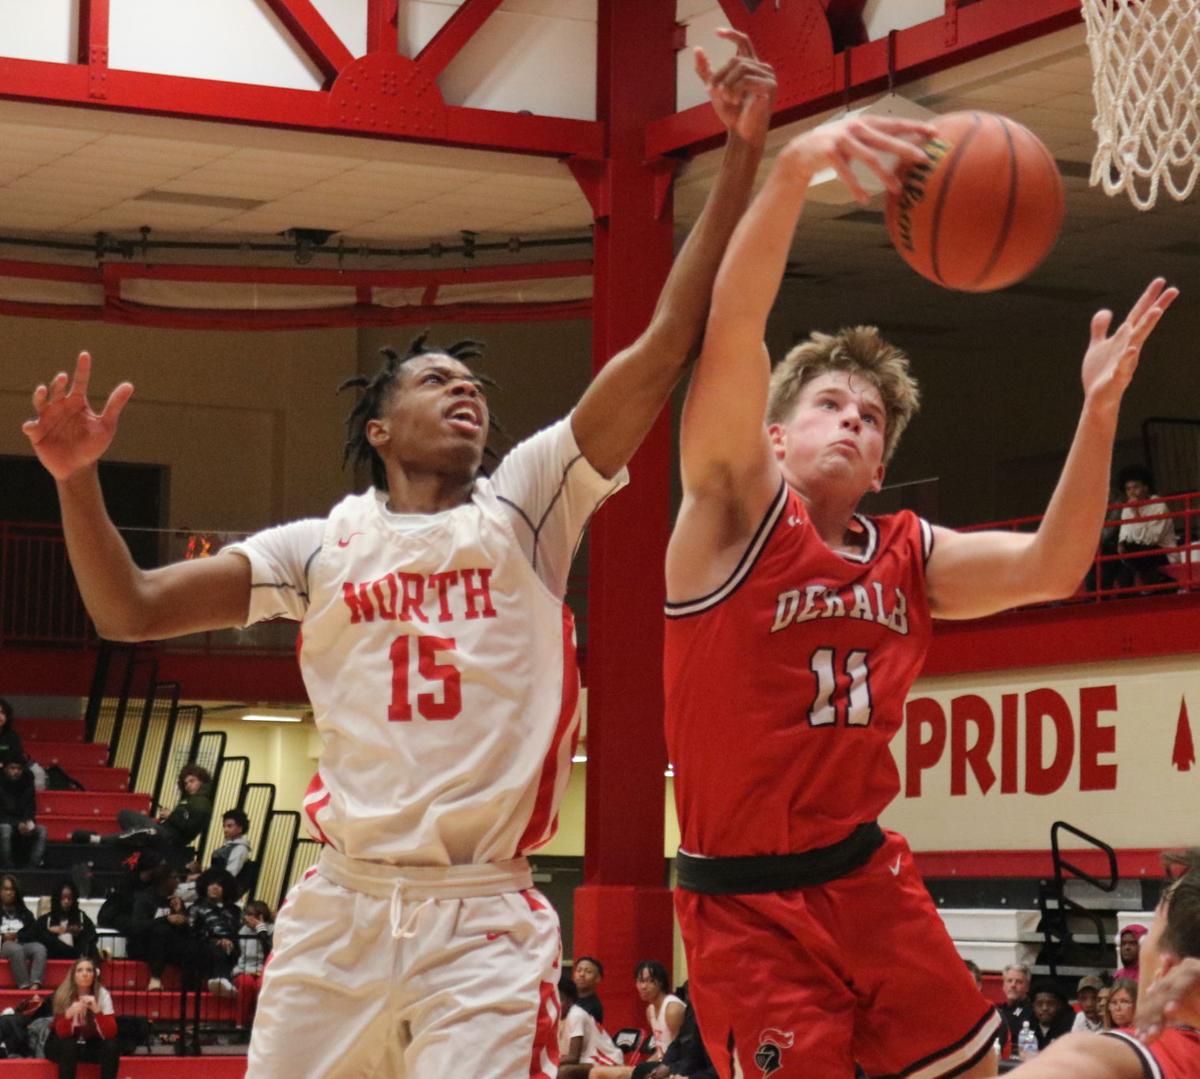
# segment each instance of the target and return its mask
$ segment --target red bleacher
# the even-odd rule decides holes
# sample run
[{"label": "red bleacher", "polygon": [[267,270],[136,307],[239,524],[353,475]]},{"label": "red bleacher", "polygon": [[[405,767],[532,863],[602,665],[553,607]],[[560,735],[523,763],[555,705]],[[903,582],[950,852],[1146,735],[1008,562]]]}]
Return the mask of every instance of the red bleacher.
[{"label": "red bleacher", "polygon": [[[244,1079],[247,1064],[245,1056],[206,1056],[192,1059],[176,1057],[131,1056],[121,1057],[119,1073],[122,1079]],[[6,1079],[56,1079],[58,1066],[47,1060],[29,1060],[12,1059],[0,1061],[0,1073]],[[95,1079],[99,1074],[98,1064],[78,1064],[77,1075],[82,1079]]]}]

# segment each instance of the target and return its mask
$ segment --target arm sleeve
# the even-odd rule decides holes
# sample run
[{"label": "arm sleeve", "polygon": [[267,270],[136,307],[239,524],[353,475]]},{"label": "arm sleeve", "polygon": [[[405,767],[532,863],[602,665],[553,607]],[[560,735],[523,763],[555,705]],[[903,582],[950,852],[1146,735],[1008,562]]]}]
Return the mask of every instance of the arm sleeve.
[{"label": "arm sleeve", "polygon": [[229,552],[245,558],[251,565],[251,595],[246,626],[275,617],[301,621],[308,606],[308,574],[313,560],[319,551],[323,537],[324,521],[310,518],[260,531],[244,541],[224,547],[218,558]]},{"label": "arm sleeve", "polygon": [[605,500],[629,481],[625,468],[610,480],[599,474],[580,451],[568,416],[517,445],[502,461],[492,480],[496,495],[511,513],[514,530],[524,553],[549,590],[561,598],[565,593],[570,565],[590,517]]}]

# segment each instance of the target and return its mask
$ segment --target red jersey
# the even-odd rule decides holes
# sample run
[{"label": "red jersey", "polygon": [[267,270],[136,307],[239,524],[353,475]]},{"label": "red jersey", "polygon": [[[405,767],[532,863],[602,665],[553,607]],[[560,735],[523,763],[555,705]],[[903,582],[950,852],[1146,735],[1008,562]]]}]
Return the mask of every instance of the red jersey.
[{"label": "red jersey", "polygon": [[1119,1031],[1108,1032],[1108,1036],[1114,1037],[1126,1043],[1138,1055],[1146,1079],[1200,1079],[1200,1031],[1191,1027],[1169,1027],[1163,1031],[1161,1037],[1150,1046],[1144,1045],[1133,1036]]},{"label": "red jersey", "polygon": [[924,571],[933,546],[930,525],[908,511],[878,518],[854,517],[866,540],[860,555],[841,555],[830,550],[815,531],[800,496],[784,483],[734,572],[718,590],[693,601],[668,604],[665,643],[666,732],[684,851],[709,857],[797,853],[840,842],[858,825],[875,819],[899,791],[899,775],[887,744],[902,724],[905,698],[923,663],[932,631]]}]

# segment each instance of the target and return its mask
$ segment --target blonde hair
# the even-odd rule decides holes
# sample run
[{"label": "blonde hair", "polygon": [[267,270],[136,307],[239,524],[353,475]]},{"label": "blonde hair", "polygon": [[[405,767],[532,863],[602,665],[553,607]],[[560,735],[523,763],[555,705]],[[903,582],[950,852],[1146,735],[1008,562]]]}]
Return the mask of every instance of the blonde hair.
[{"label": "blonde hair", "polygon": [[80,964],[86,962],[92,965],[95,976],[91,993],[99,1001],[101,994],[101,970],[99,964],[88,956],[82,956],[75,961],[63,982],[56,989],[52,998],[52,1009],[55,1016],[63,1015],[70,1006],[78,999],[79,993],[76,981],[76,974]]},{"label": "blonde hair", "polygon": [[883,339],[876,327],[860,325],[841,329],[834,335],[816,332],[791,350],[776,366],[771,375],[766,419],[768,424],[783,423],[790,414],[805,385],[819,375],[833,371],[843,371],[863,376],[879,391],[885,410],[885,438],[883,463],[890,461],[901,435],[920,404],[919,387],[909,371],[909,360],[905,353]]}]

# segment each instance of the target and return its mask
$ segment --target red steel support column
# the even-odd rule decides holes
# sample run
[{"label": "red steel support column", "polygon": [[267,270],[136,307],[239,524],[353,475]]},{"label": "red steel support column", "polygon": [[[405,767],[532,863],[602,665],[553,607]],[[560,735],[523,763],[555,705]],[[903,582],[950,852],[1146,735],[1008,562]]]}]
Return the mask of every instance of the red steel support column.
[{"label": "red steel support column", "polygon": [[[604,1002],[608,1029],[642,1024],[644,1016],[633,990],[633,968],[638,959],[656,958],[671,968],[673,927],[670,893],[664,885],[663,833],[665,748],[662,730],[662,632],[663,564],[669,525],[669,485],[672,444],[669,415],[663,414],[630,465],[631,487],[605,505],[591,526],[588,634],[588,759],[584,882],[575,897],[574,955],[593,954],[605,964]],[[674,5],[630,0],[600,0],[598,16],[598,118],[608,125],[608,169],[600,172],[596,222],[593,315],[593,365],[596,370],[646,328],[672,260],[672,205],[668,196],[656,214],[656,169],[643,154],[644,129],[649,120],[671,114],[675,103]]]}]

